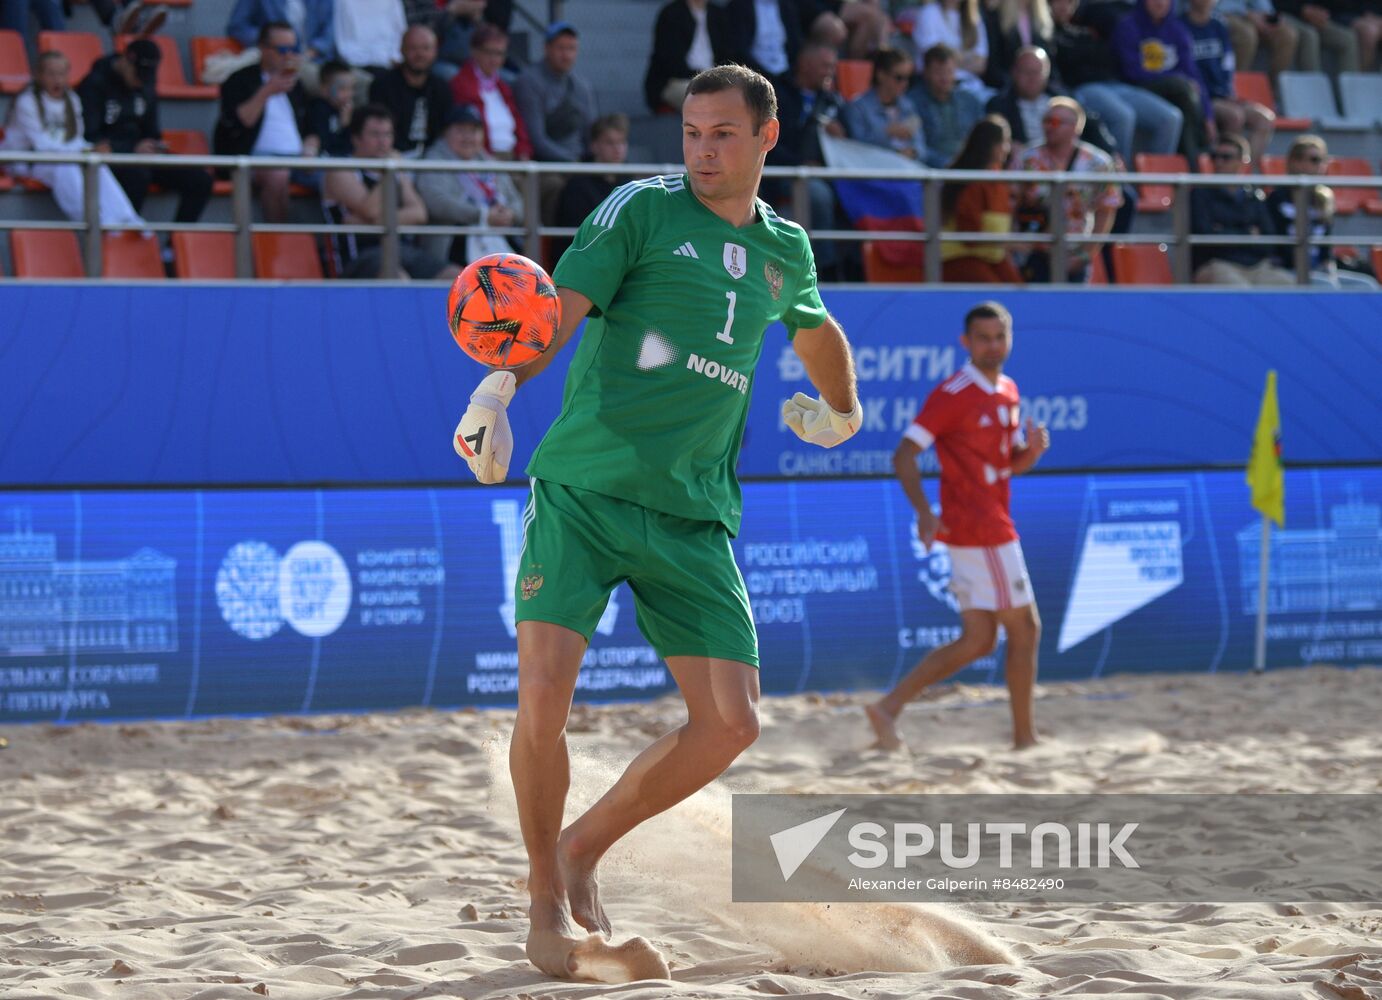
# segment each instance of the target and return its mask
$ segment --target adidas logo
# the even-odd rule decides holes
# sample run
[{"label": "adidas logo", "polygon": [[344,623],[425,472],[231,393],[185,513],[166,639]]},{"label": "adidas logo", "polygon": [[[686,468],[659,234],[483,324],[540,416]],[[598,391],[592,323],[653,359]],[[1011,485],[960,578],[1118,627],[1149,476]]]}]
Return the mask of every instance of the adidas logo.
[{"label": "adidas logo", "polygon": [[674,255],[687,257],[695,259],[699,259],[699,255],[692,244],[688,241],[680,246],[674,251]]}]

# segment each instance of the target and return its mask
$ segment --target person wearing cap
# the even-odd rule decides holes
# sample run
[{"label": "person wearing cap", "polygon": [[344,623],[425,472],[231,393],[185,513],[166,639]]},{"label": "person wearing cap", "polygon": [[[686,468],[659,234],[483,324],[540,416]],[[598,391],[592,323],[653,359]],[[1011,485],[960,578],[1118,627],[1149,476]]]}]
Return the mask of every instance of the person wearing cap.
[{"label": "person wearing cap", "polygon": [[[523,225],[524,204],[511,175],[484,169],[484,165],[495,161],[484,149],[485,124],[473,107],[462,105],[451,109],[444,132],[427,150],[424,159],[430,161],[474,163],[478,169],[465,172],[418,172],[416,187],[427,209],[429,221],[439,225],[507,227]],[[482,233],[464,237],[435,236],[436,245],[424,247],[434,254],[445,256],[459,264],[466,264],[489,253],[512,252],[514,248],[504,236],[494,233]]]},{"label": "person wearing cap", "polygon": [[579,49],[578,32],[570,22],[560,21],[547,28],[543,61],[527,67],[514,84],[515,97],[534,149],[534,159],[553,162],[578,162],[585,152],[586,140],[591,126],[599,115],[595,93],[589,82],[574,71]]},{"label": "person wearing cap", "polygon": [[[168,153],[159,124],[159,108],[154,86],[161,53],[153,41],[137,37],[126,46],[125,51],[98,59],[77,88],[85,123],[85,136],[95,151],[149,155]],[[179,193],[176,222],[197,222],[211,196],[212,176],[203,168],[176,169],[168,167],[120,166],[111,168],[136,212],[140,211],[151,184]]]},{"label": "person wearing cap", "polygon": [[[303,51],[296,32],[287,22],[267,22],[259,31],[260,61],[236,71],[221,85],[220,112],[213,135],[213,150],[219,155],[314,157],[320,152],[319,139],[307,133],[308,95],[299,75]],[[265,222],[287,222],[290,196],[290,170],[286,169],[257,169],[252,172],[252,183],[259,193]]]},{"label": "person wearing cap", "polygon": [[471,42],[471,55],[450,83],[455,104],[474,106],[484,121],[486,128],[485,147],[496,158],[526,160],[532,159],[532,145],[522,116],[518,110],[512,89],[499,73],[508,55],[509,39],[507,33],[492,24],[484,23],[475,29]]},{"label": "person wearing cap", "polygon": [[369,88],[369,101],[389,107],[393,114],[397,149],[404,157],[418,157],[440,135],[453,104],[450,88],[434,69],[437,58],[437,36],[431,27],[415,23],[406,30],[401,45],[402,63],[375,76]]}]

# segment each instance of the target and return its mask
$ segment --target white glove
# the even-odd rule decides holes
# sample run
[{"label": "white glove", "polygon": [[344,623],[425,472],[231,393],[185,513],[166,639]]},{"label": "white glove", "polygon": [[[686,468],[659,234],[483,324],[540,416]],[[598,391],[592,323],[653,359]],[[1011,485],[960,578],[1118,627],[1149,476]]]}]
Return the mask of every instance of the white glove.
[{"label": "white glove", "polygon": [[804,441],[826,448],[834,447],[853,436],[858,430],[863,420],[858,401],[849,414],[840,414],[820,398],[813,398],[799,392],[782,405],[782,420]]},{"label": "white glove", "polygon": [[453,448],[465,460],[478,481],[484,484],[495,484],[505,481],[512,454],[513,440],[506,409],[514,395],[517,383],[512,371],[495,371],[482,380],[470,397],[470,404],[456,427],[453,438]]}]

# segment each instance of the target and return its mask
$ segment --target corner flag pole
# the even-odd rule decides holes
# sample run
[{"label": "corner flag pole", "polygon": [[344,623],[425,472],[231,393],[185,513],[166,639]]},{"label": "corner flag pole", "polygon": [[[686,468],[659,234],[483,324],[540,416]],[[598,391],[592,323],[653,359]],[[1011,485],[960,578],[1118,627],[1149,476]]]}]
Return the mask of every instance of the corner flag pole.
[{"label": "corner flag pole", "polygon": [[1277,393],[1277,372],[1269,369],[1247,469],[1246,482],[1251,488],[1251,503],[1263,516],[1260,546],[1257,621],[1253,669],[1257,672],[1265,671],[1266,651],[1266,627],[1269,587],[1271,521],[1276,521],[1279,527],[1284,525],[1284,477],[1280,441],[1280,420]]}]

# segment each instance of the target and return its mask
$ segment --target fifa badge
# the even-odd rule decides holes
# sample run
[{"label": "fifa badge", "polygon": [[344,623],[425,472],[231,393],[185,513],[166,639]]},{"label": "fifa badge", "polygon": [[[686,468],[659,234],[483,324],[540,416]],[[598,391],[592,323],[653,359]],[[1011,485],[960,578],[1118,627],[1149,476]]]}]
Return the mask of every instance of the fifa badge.
[{"label": "fifa badge", "polygon": [[730,276],[736,280],[744,276],[747,272],[747,253],[745,248],[735,243],[725,242],[723,249],[723,264]]},{"label": "fifa badge", "polygon": [[532,599],[537,593],[543,585],[544,579],[542,575],[534,574],[524,577],[521,583],[521,596],[524,601]]},{"label": "fifa badge", "polygon": [[771,262],[767,262],[764,268],[764,274],[774,301],[780,300],[784,277],[782,269]]}]

